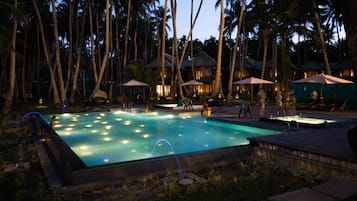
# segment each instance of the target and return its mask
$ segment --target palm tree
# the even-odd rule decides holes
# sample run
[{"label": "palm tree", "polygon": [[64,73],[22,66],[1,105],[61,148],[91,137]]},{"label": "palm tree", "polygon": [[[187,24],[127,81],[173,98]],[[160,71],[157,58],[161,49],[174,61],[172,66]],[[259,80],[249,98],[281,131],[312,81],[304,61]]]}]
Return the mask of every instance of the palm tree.
[{"label": "palm tree", "polygon": [[46,62],[49,69],[50,78],[51,80],[51,84],[53,91],[54,104],[57,105],[61,104],[61,102],[59,94],[55,76],[55,73],[53,69],[53,64],[50,58],[50,54],[47,41],[46,38],[47,38],[44,30],[44,26],[42,21],[41,12],[40,12],[38,4],[36,0],[32,0],[35,10],[38,22],[38,24],[41,36],[41,40],[43,48],[45,59]]},{"label": "palm tree", "polygon": [[322,50],[323,56],[324,61],[326,70],[328,75],[331,75],[330,65],[329,62],[326,47],[325,42],[322,31],[321,26],[321,24],[317,8],[316,1],[317,0],[312,0],[313,7],[314,13],[314,17],[317,30],[319,34],[319,38]]},{"label": "palm tree", "polygon": [[82,22],[80,32],[79,30],[77,31],[80,37],[76,37],[80,40],[78,41],[77,42],[76,53],[77,59],[76,57],[75,71],[73,75],[73,79],[72,88],[70,96],[70,102],[73,103],[74,103],[75,99],[75,96],[77,92],[78,86],[77,88],[78,82],[79,71],[81,64],[82,52],[82,48],[84,41],[85,23],[86,16],[88,3],[86,0],[84,3],[84,11],[82,17]]},{"label": "palm tree", "polygon": [[90,96],[90,99],[93,99],[95,94],[99,89],[100,88],[100,84],[102,80],[107,64],[108,57],[109,51],[109,43],[110,45],[109,37],[110,33],[108,32],[110,31],[109,24],[110,23],[109,21],[111,13],[110,4],[110,0],[106,0],[106,6],[105,25],[105,50],[99,74],[98,79],[92,92]]},{"label": "palm tree", "polygon": [[[16,70],[16,40],[17,36],[16,35],[17,31],[17,27],[18,21],[15,12],[12,13],[13,17],[13,23],[12,32],[10,52],[10,62],[9,81],[9,89],[3,108],[3,113],[6,114],[10,112],[12,104],[14,93],[16,74],[15,76]],[[17,9],[17,0],[13,0],[13,11]]]},{"label": "palm tree", "polygon": [[217,60],[216,77],[213,84],[212,94],[213,96],[217,96],[222,91],[221,88],[222,85],[221,80],[221,73],[222,69],[221,65],[222,61],[222,50],[223,42],[224,24],[224,0],[219,0],[220,2],[221,11],[220,16],[220,23],[219,36],[218,47]]},{"label": "palm tree", "polygon": [[62,68],[60,56],[60,48],[58,32],[58,25],[56,11],[56,4],[55,0],[52,0],[52,13],[54,29],[55,45],[55,63],[56,65],[59,84],[61,103],[61,104],[65,104],[67,103],[65,90],[64,85],[62,70]]},{"label": "palm tree", "polygon": [[357,5],[357,1],[353,0],[346,0],[342,1],[336,0],[331,0],[332,6],[341,13],[346,33],[346,37],[349,51],[350,51],[354,65],[354,74],[357,75],[357,21],[354,19],[357,19],[357,11],[356,13]]},{"label": "palm tree", "polygon": [[[240,33],[243,20],[243,16],[245,8],[245,0],[242,0],[240,6],[237,1],[236,4],[232,5],[235,7],[240,7],[240,12],[238,20],[239,21],[237,25],[237,31],[235,39],[235,42],[232,55],[232,59],[231,64],[229,77],[228,88],[228,95],[227,93],[228,100],[230,100],[232,95],[232,87],[234,72],[235,67],[236,63],[237,50],[239,42],[240,42]],[[234,11],[233,13],[235,13]]]}]

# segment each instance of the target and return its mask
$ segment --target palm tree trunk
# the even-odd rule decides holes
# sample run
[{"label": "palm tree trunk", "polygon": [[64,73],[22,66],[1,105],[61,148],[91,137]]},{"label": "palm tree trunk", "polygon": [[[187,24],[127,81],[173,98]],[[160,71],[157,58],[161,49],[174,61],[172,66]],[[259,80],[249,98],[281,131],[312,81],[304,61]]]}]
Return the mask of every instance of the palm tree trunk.
[{"label": "palm tree trunk", "polygon": [[95,81],[96,83],[98,79],[97,70],[95,55],[94,42],[94,38],[93,24],[91,2],[88,0],[89,19],[90,31],[90,35],[91,53],[91,58],[93,73]]},{"label": "palm tree trunk", "polygon": [[105,27],[105,51],[101,65],[98,80],[91,94],[90,98],[93,99],[95,94],[99,89],[101,81],[102,81],[103,75],[107,65],[108,56],[109,52],[109,42],[110,44],[109,37],[110,33],[109,32],[109,15],[111,14],[110,5],[110,0],[106,0],[106,8]]},{"label": "palm tree trunk", "polygon": [[[191,34],[190,41],[191,60],[191,64],[192,78],[194,80],[196,79],[195,76],[194,58],[193,45],[193,34]],[[193,0],[191,0],[191,8],[190,23],[192,27],[193,10]]]},{"label": "palm tree trunk", "polygon": [[67,100],[66,99],[66,93],[64,87],[64,83],[63,79],[61,63],[60,56],[59,38],[58,33],[58,26],[56,12],[56,4],[55,0],[52,0],[52,15],[54,24],[54,28],[55,46],[56,51],[55,58],[57,66],[58,79],[59,83],[61,102],[62,104],[66,104]]},{"label": "palm tree trunk", "polygon": [[[240,12],[239,21],[237,26],[237,30],[235,42],[233,50],[231,64],[229,78],[228,88],[228,92],[227,96],[229,101],[232,97],[232,90],[233,86],[232,86],[234,74],[235,67],[236,65],[236,61],[237,51],[238,45],[240,41],[240,32],[243,20],[243,16],[245,8],[245,0],[242,0],[241,10]],[[240,58],[243,59],[244,61],[244,58]],[[241,49],[240,50],[241,52]]]},{"label": "palm tree trunk", "polygon": [[78,79],[79,71],[81,64],[81,59],[82,53],[81,55],[84,38],[85,20],[85,18],[87,9],[86,8],[88,4],[88,2],[87,1],[85,7],[84,12],[82,18],[81,30],[80,31],[80,36],[76,53],[77,57],[76,60],[75,71],[73,77],[73,81],[72,88],[70,96],[70,102],[73,103],[75,102],[75,95],[77,91]]},{"label": "palm tree trunk", "polygon": [[162,36],[161,40],[162,38],[161,60],[161,74],[160,72],[161,79],[162,91],[162,95],[165,96],[165,78],[164,74],[165,70],[165,43],[166,37],[165,39],[166,32],[164,31],[166,31],[165,27],[166,23],[166,19],[167,15],[166,16],[167,10],[167,4],[168,0],[165,0],[164,9],[163,23]]},{"label": "palm tree trunk", "polygon": [[[184,46],[184,47],[181,53],[180,59],[177,65],[178,71],[178,73],[180,73],[180,66],[182,65],[185,54],[188,46],[189,40],[186,40]],[[190,38],[196,22],[202,6],[203,0],[201,0],[199,6],[198,10],[196,14],[193,22],[190,28],[190,30],[187,38]],[[182,86],[183,81],[181,75],[181,74],[178,75],[180,76],[179,81],[179,85],[180,95],[183,99]],[[178,47],[177,43],[176,45],[176,49]]]},{"label": "palm tree trunk", "polygon": [[182,100],[184,97],[181,84],[183,83],[182,77],[180,69],[179,60],[176,58],[179,58],[177,39],[176,19],[176,1],[170,0],[171,7],[172,13],[173,32],[174,37],[173,41],[174,41],[173,49],[175,50],[175,57],[173,57],[173,60],[176,61],[176,66],[177,78],[176,84],[177,82],[177,87],[179,91],[179,95]]},{"label": "palm tree trunk", "polygon": [[[8,114],[11,110],[12,103],[13,99],[15,85],[16,75],[16,44],[17,22],[16,14],[14,14],[13,25],[11,42],[10,57],[10,61],[9,80],[9,89],[3,108],[3,112],[4,114]],[[17,0],[14,0],[14,9],[18,8],[17,7]]]},{"label": "palm tree trunk", "polygon": [[57,105],[61,103],[59,96],[57,84],[55,78],[55,74],[53,70],[53,65],[50,59],[49,55],[48,44],[47,46],[46,36],[44,32],[43,24],[39,9],[37,4],[36,0],[32,0],[34,6],[38,21],[41,37],[45,59],[49,69],[51,81],[51,85],[53,89],[53,92],[54,104]]},{"label": "palm tree trunk", "polygon": [[267,55],[268,49],[268,37],[269,31],[267,30],[262,30],[263,34],[263,58],[262,65],[261,74],[260,78],[263,79],[264,79],[265,72],[266,66]]},{"label": "palm tree trunk", "polygon": [[324,40],[322,31],[320,22],[319,15],[317,11],[316,0],[314,0],[312,1],[314,8],[314,17],[317,28],[318,34],[319,34],[319,38],[321,45],[323,56],[324,61],[326,70],[328,75],[331,75],[331,71],[328,58],[325,42]]},{"label": "palm tree trunk", "polygon": [[222,54],[223,39],[224,23],[224,1],[222,0],[220,2],[221,9],[220,18],[220,26],[219,37],[218,46],[217,59],[216,76],[213,85],[213,89],[212,94],[213,96],[217,96],[221,91],[221,72]]},{"label": "palm tree trunk", "polygon": [[123,63],[124,71],[126,71],[127,60],[128,54],[128,46],[129,30],[130,25],[131,9],[131,0],[128,0],[128,4],[127,11],[128,9],[126,25],[125,30],[124,49],[124,54]]},{"label": "palm tree trunk", "polygon": [[68,57],[67,74],[67,78],[65,86],[65,91],[67,91],[71,79],[70,79],[72,71],[73,55],[73,12],[73,3],[71,0],[69,3],[69,12],[68,29],[69,40],[68,47]]}]

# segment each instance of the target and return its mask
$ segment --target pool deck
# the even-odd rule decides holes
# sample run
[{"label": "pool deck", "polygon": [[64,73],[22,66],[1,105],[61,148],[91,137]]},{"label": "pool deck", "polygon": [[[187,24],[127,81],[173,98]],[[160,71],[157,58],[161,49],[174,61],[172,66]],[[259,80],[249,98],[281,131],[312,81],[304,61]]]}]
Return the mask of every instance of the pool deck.
[{"label": "pool deck", "polygon": [[[298,129],[293,129],[287,134],[257,137],[251,139],[251,143],[260,143],[268,145],[268,151],[276,152],[276,146],[283,147],[284,152],[287,149],[294,153],[301,154],[301,157],[309,156],[313,155],[318,160],[323,157],[322,161],[326,161],[334,165],[328,164],[327,169],[343,170],[347,168],[350,173],[341,177],[336,177],[336,175],[328,175],[328,181],[312,188],[305,188],[290,192],[285,193],[271,197],[269,200],[274,201],[300,201],[311,200],[315,201],[342,200],[357,194],[357,155],[354,154],[348,143],[347,136],[347,131],[351,125],[357,124],[357,111],[336,111],[332,112],[320,111],[298,110],[297,113],[302,115],[344,120],[343,124],[329,125],[325,128],[313,128],[300,126]],[[227,107],[213,108],[212,118],[233,122],[279,129],[283,131],[287,129],[287,124],[281,123],[261,121],[258,116],[258,107],[252,107],[252,114],[253,118],[245,117],[247,118],[238,117],[238,110],[231,107]],[[264,153],[261,155],[268,155],[267,160],[278,159],[278,162],[284,160],[283,157],[291,157],[291,155],[284,153],[280,153],[280,157],[276,157],[279,153],[272,156],[263,151],[257,151]],[[304,162],[291,162],[300,156],[298,156],[292,159],[287,159],[287,162],[294,166],[303,163],[306,167],[307,159],[300,159]],[[266,116],[275,115],[277,107],[266,107]],[[313,165],[309,164],[308,167],[314,169]],[[324,169],[319,166],[318,170]],[[318,163],[324,163],[319,160]]]}]

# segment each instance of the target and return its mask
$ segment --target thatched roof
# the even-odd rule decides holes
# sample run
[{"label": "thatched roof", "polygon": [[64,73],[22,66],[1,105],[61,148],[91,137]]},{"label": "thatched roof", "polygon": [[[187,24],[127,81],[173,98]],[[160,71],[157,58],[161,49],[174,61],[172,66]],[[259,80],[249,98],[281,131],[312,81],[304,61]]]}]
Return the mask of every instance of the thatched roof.
[{"label": "thatched roof", "polygon": [[192,58],[194,59],[189,60],[187,59],[183,61],[182,66],[183,69],[188,68],[189,68],[192,66],[192,62],[193,60],[194,67],[208,67],[215,68],[217,65],[216,61],[206,53],[204,51],[200,51],[197,57]]}]

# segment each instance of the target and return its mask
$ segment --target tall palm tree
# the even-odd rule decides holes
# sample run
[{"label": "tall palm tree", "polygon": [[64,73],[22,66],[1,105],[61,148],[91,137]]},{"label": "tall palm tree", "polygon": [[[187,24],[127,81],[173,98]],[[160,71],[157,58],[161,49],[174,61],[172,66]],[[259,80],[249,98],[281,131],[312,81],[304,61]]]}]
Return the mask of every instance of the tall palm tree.
[{"label": "tall palm tree", "polygon": [[100,88],[101,81],[102,81],[105,69],[106,69],[109,51],[109,45],[110,43],[109,38],[110,32],[109,34],[110,29],[109,26],[110,21],[109,23],[111,13],[110,0],[106,0],[106,7],[105,12],[106,10],[105,19],[105,50],[99,73],[98,79],[92,92],[90,96],[90,99],[93,99],[95,94]]},{"label": "tall palm tree", "polygon": [[[160,76],[161,78],[162,92],[163,97],[165,94],[165,78],[164,74],[165,70],[165,58],[166,50],[165,45],[166,37],[166,29],[164,28],[163,27],[162,31],[161,46],[162,44],[161,53],[161,69]],[[166,24],[167,14],[166,16],[168,0],[165,0],[164,8],[163,23],[164,24]]]},{"label": "tall palm tree", "polygon": [[357,5],[357,1],[353,0],[346,0],[342,1],[336,0],[331,0],[333,6],[341,13],[344,24],[344,27],[346,32],[346,36],[348,48],[351,53],[352,60],[354,64],[354,75],[357,75],[357,21],[354,19],[357,19],[357,11],[356,13]]},{"label": "tall palm tree", "polygon": [[[9,89],[3,108],[3,113],[6,114],[10,112],[12,104],[14,93],[16,74],[15,76],[16,70],[16,50],[17,26],[18,22],[16,14],[14,12],[12,13],[13,17],[13,22],[12,33],[10,51],[10,62],[9,81]],[[13,0],[13,10],[17,9],[17,0]]]},{"label": "tall palm tree", "polygon": [[66,94],[64,86],[64,82],[63,78],[61,61],[60,57],[60,45],[58,31],[58,25],[56,11],[56,1],[54,0],[52,0],[52,13],[54,29],[55,45],[55,60],[57,71],[59,86],[60,92],[61,104],[65,104],[67,103]]},{"label": "tall palm tree", "polygon": [[322,50],[323,57],[325,65],[326,70],[328,75],[331,75],[331,71],[329,62],[326,47],[325,42],[322,31],[321,27],[321,23],[320,20],[317,6],[316,1],[317,0],[312,0],[313,7],[314,13],[314,17],[317,30],[319,34],[319,40]]},{"label": "tall palm tree", "polygon": [[220,23],[219,36],[218,47],[217,60],[216,75],[215,79],[213,83],[212,95],[215,96],[217,96],[220,92],[221,94],[222,79],[221,81],[222,68],[221,63],[222,65],[222,51],[223,43],[224,25],[224,0],[219,0],[220,2],[221,11],[220,14]]},{"label": "tall palm tree", "polygon": [[53,69],[53,64],[50,58],[50,54],[47,41],[46,38],[47,38],[44,29],[44,25],[42,19],[40,10],[38,5],[38,1],[36,0],[32,0],[33,5],[35,10],[38,22],[38,24],[41,36],[41,40],[43,48],[44,56],[45,56],[45,60],[49,69],[51,84],[53,90],[53,94],[54,104],[57,105],[61,104],[62,103],[60,99],[60,98],[56,81],[55,73]]},{"label": "tall palm tree", "polygon": [[245,8],[245,0],[242,0],[240,6],[237,1],[237,3],[232,6],[236,7],[240,7],[240,12],[238,20],[237,29],[235,40],[234,48],[233,48],[231,65],[230,70],[228,86],[228,95],[227,93],[228,100],[231,99],[232,93],[232,86],[234,74],[234,70],[236,65],[236,61],[237,51],[238,45],[240,41],[240,33],[242,25],[243,20],[243,16]]},{"label": "tall palm tree", "polygon": [[77,41],[76,54],[76,58],[75,71],[73,75],[73,80],[71,92],[70,97],[70,102],[73,103],[75,102],[75,96],[78,91],[78,82],[79,70],[81,66],[82,51],[82,47],[84,42],[84,36],[85,28],[86,16],[88,3],[86,0],[84,3],[84,11],[82,17],[82,21],[81,28],[78,32],[79,37],[77,37],[79,41]]},{"label": "tall palm tree", "polygon": [[131,0],[128,0],[127,5],[127,17],[125,29],[124,47],[124,51],[123,64],[124,69],[126,69],[127,62],[128,56],[128,48],[129,32],[130,25],[131,9]]}]

